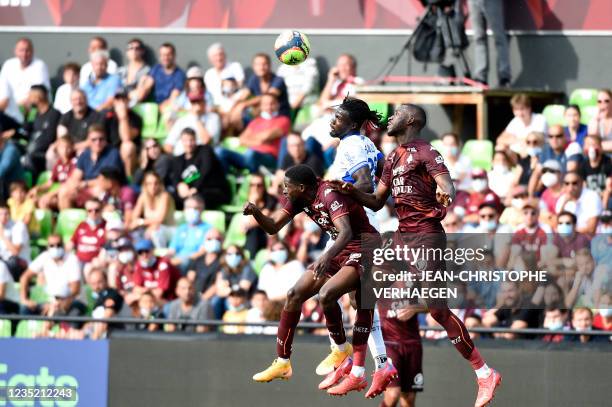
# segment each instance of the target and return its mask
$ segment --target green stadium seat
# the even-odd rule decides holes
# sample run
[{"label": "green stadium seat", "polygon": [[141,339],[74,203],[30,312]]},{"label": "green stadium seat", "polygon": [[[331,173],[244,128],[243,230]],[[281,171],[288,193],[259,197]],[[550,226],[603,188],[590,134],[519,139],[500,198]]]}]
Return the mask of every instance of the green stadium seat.
[{"label": "green stadium seat", "polygon": [[11,337],[11,320],[8,320],[0,319],[0,338],[4,338]]},{"label": "green stadium seat", "polygon": [[239,139],[238,137],[227,137],[222,140],[221,145],[223,147],[229,150],[234,151],[239,153],[243,153],[248,149],[240,144]]},{"label": "green stadium seat", "polygon": [[35,285],[30,287],[30,290],[29,295],[30,299],[38,304],[41,304],[49,302],[49,297],[44,287],[40,285]]},{"label": "green stadium seat", "polygon": [[226,248],[233,244],[240,246],[244,246],[246,242],[246,236],[240,228],[240,224],[243,218],[242,213],[237,213],[233,215],[233,216],[228,227],[224,242],[224,248]]},{"label": "green stadium seat", "polygon": [[[16,331],[15,337],[20,338],[33,338],[39,334],[43,332],[44,321],[36,320],[23,320],[18,323]],[[51,330],[52,333],[57,333],[59,330],[59,325],[55,324]]]},{"label": "green stadium seat", "polygon": [[467,156],[471,161],[472,166],[476,168],[481,168],[487,170],[487,171],[491,169],[492,160],[494,147],[492,142],[489,140],[468,140],[465,144],[462,150],[462,155]]},{"label": "green stadium seat", "polygon": [[52,234],[53,230],[53,220],[52,211],[47,209],[36,209],[34,213],[35,218],[38,223],[39,228],[39,232],[38,237],[35,244],[42,247],[46,246],[48,236]]},{"label": "green stadium seat", "polygon": [[211,210],[204,210],[202,214],[202,220],[206,222],[219,231],[224,234],[226,229],[225,220],[225,214],[223,211]]},{"label": "green stadium seat", "polygon": [[36,181],[36,185],[39,186],[44,184],[50,179],[52,174],[51,171],[44,171],[39,174],[37,179]]},{"label": "green stadium seat", "polygon": [[24,177],[23,179],[28,189],[32,188],[33,184],[33,174],[29,171],[24,171]]},{"label": "green stadium seat", "polygon": [[443,145],[442,140],[438,139],[435,139],[430,142],[430,143],[440,154],[443,150]]},{"label": "green stadium seat", "polygon": [[294,118],[293,123],[293,127],[296,131],[300,131],[304,129],[312,123],[313,119],[312,115],[312,111],[313,105],[305,105],[300,108]]},{"label": "green stadium seat", "polygon": [[257,252],[257,253],[253,261],[252,262],[253,269],[257,275],[258,277],[263,267],[268,260],[268,256],[269,252],[267,249],[262,249]]},{"label": "green stadium seat", "polygon": [[65,209],[60,211],[57,220],[56,229],[56,233],[60,235],[65,243],[70,240],[75,230],[80,223],[86,219],[86,211],[83,209],[70,208],[72,209]]},{"label": "green stadium seat", "polygon": [[388,120],[389,116],[390,107],[388,103],[384,102],[369,102],[368,104],[371,110],[374,110],[380,114],[381,118],[381,123],[382,123],[386,124]]},{"label": "green stadium seat", "polygon": [[566,107],[563,105],[547,105],[542,112],[546,120],[548,126],[557,125],[565,125],[565,120],[564,115]]},{"label": "green stadium seat", "polygon": [[179,226],[180,225],[184,223],[185,223],[184,211],[175,210],[174,215],[173,214],[174,218],[175,225]]},{"label": "green stadium seat", "polygon": [[569,104],[573,104],[577,105],[582,109],[587,106],[597,106],[597,99],[598,89],[582,88],[579,89],[575,89],[571,94],[569,100]]},{"label": "green stadium seat", "polygon": [[582,108],[581,109],[581,123],[587,125],[588,125],[591,120],[598,114],[598,107],[596,106],[586,106]]},{"label": "green stadium seat", "polygon": [[135,105],[132,109],[137,114],[142,118],[143,122],[142,133],[141,131],[142,137],[149,138],[156,138],[157,134],[159,117],[159,108],[157,104],[152,102],[147,102]]}]

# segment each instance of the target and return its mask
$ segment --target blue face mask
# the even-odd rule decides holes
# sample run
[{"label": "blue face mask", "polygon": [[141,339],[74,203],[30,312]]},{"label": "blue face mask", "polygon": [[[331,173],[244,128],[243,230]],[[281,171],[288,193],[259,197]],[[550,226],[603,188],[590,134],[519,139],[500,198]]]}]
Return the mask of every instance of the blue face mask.
[{"label": "blue face mask", "polygon": [[275,250],[270,253],[270,258],[272,262],[278,265],[284,264],[287,260],[288,258],[288,254],[286,250]]},{"label": "blue face mask", "polygon": [[225,260],[228,266],[232,268],[236,268],[240,263],[243,257],[239,254],[234,253],[230,253],[225,255]]},{"label": "blue face mask", "polygon": [[207,253],[217,253],[220,251],[221,247],[221,243],[219,240],[215,239],[208,239],[204,241],[204,248]]},{"label": "blue face mask", "polygon": [[479,224],[482,229],[489,232],[495,230],[497,226],[497,222],[494,220],[481,220]]},{"label": "blue face mask", "polygon": [[559,224],[558,227],[558,233],[563,236],[567,236],[571,235],[572,231],[572,225],[568,224]]},{"label": "blue face mask", "polygon": [[540,147],[528,147],[527,149],[527,153],[530,157],[534,157],[538,155],[542,152],[542,148]]},{"label": "blue face mask", "polygon": [[185,219],[188,224],[193,225],[197,224],[200,220],[200,211],[196,209],[192,208],[186,208],[184,212]]}]

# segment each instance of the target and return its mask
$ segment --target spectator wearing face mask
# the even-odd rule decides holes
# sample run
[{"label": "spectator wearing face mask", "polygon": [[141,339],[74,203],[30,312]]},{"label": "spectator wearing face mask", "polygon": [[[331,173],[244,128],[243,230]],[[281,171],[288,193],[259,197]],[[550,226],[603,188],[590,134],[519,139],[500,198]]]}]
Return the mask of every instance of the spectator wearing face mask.
[{"label": "spectator wearing face mask", "polygon": [[244,253],[243,249],[236,245],[230,245],[225,251],[221,260],[221,268],[216,279],[216,294],[211,301],[215,310],[215,315],[217,319],[221,319],[226,308],[226,302],[227,298],[231,292],[240,289],[250,291],[257,278],[257,277]]},{"label": "spectator wearing face mask", "polygon": [[[540,195],[540,201],[541,219],[550,225],[553,224],[552,220],[555,215],[555,209],[557,202],[561,195],[563,190],[562,177],[561,179],[562,169],[558,161],[554,160],[548,160],[543,163],[539,172],[539,177],[538,186],[534,189],[538,190],[544,188]],[[530,189],[533,183],[530,180]]]},{"label": "spectator wearing face mask", "polygon": [[202,296],[202,300],[209,300],[216,295],[216,286],[215,282],[221,266],[221,262],[223,239],[223,235],[217,230],[213,228],[207,231],[202,247],[204,253],[196,258],[190,260],[187,266],[187,278],[194,282],[197,293]]},{"label": "spectator wearing face mask", "polygon": [[180,269],[184,275],[187,271],[188,262],[197,258],[204,254],[205,250],[203,246],[207,232],[212,227],[207,223],[202,221],[201,216],[204,209],[204,201],[196,195],[185,200],[184,213],[186,223],[179,226],[174,234],[169,246],[168,257],[170,255],[172,264]]},{"label": "spectator wearing face mask", "polygon": [[511,160],[505,151],[498,150],[494,153],[491,171],[488,172],[488,185],[490,185],[491,190],[503,200],[508,197],[508,194],[514,184],[515,186],[516,184],[517,175]]},{"label": "spectator wearing face mask", "polygon": [[478,221],[477,226],[469,231],[481,234],[481,238],[485,239],[489,248],[493,251],[496,266],[505,270],[510,254],[511,235],[512,231],[508,226],[500,224],[499,219],[498,205],[493,201],[489,202],[484,202],[479,206],[478,213]]},{"label": "spectator wearing face mask", "polygon": [[470,175],[472,170],[472,166],[469,158],[465,156],[461,155],[461,141],[459,137],[456,133],[449,132],[441,135],[440,139],[442,143],[442,147],[440,153],[443,157],[452,179],[457,179],[460,187],[464,189],[469,187]]},{"label": "spectator wearing face mask", "polygon": [[82,266],[94,259],[99,253],[106,241],[106,235],[105,228],[106,224],[102,216],[102,205],[100,201],[96,199],[89,199],[85,204],[85,209],[87,213],[86,219],[78,225],[71,239],[67,244],[67,249],[70,250],[74,249],[77,257]]},{"label": "spectator wearing face mask", "polygon": [[499,221],[499,223],[507,226],[514,231],[523,224],[523,218],[522,209],[524,202],[528,197],[527,188],[521,185],[517,185],[510,190],[506,199],[506,206],[501,215]]},{"label": "spectator wearing face mask", "polygon": [[[269,300],[265,291],[260,290],[256,290],[253,294],[250,301],[251,306],[248,310],[245,321],[249,323],[265,322],[266,320],[264,316],[265,311],[269,304]],[[260,334],[264,333],[265,327],[261,326],[245,326],[244,334]]]},{"label": "spectator wearing face mask", "polygon": [[132,243],[127,237],[122,237],[117,241],[118,252],[116,260],[110,262],[108,266],[108,280],[110,286],[118,290],[128,306],[132,307],[138,302],[140,295],[133,292],[135,285],[134,279],[135,263],[136,257]]},{"label": "spectator wearing face mask", "polygon": [[52,289],[55,287],[65,288],[74,300],[79,294],[81,289],[81,273],[78,260],[74,254],[66,251],[60,235],[51,235],[47,240],[47,249],[34,259],[30,264],[19,280],[20,284],[20,294],[21,312],[25,314],[39,314],[49,307],[49,303],[42,304],[38,304],[31,300],[29,291],[31,280],[36,276],[38,285],[43,285],[49,298],[53,297]]},{"label": "spectator wearing face mask", "polygon": [[580,107],[576,105],[569,105],[565,110],[564,116],[566,125],[563,130],[566,137],[568,143],[577,143],[581,147],[583,146],[584,140],[588,133],[588,127],[584,124],[581,123],[581,114]]},{"label": "spectator wearing face mask", "polygon": [[595,135],[590,135],[585,138],[583,152],[583,154],[573,155],[567,165],[568,171],[575,171],[579,173],[585,181],[585,187],[601,194],[606,188],[606,182],[610,182],[612,175],[612,160],[608,155],[604,154],[601,137]]},{"label": "spectator wearing face mask", "polygon": [[[241,288],[230,292],[227,302],[227,309],[223,315],[223,321],[226,322],[242,323],[246,321],[248,312],[247,301],[247,292]],[[222,328],[222,332],[226,334],[240,334],[244,333],[246,327],[240,326],[224,325]]]},{"label": "spectator wearing face mask", "polygon": [[526,147],[526,155],[518,160],[518,169],[515,184],[518,184],[528,186],[530,178],[540,163],[540,158],[544,144],[544,133],[534,132],[530,132],[525,139]]},{"label": "spectator wearing face mask", "polygon": [[[534,258],[537,263],[540,260],[542,247],[548,243],[548,237],[553,231],[546,225],[541,225],[538,220],[539,216],[538,201],[534,199],[525,199],[521,208],[523,223],[512,236],[511,247],[511,259],[519,262],[524,258]],[[525,264],[515,263],[513,269],[520,270],[524,269]],[[519,264],[524,267],[522,269]]]},{"label": "spectator wearing face mask", "polygon": [[608,331],[612,331],[612,294],[607,293],[603,295],[600,299],[599,308],[594,318],[593,327],[597,329]]},{"label": "spectator wearing face mask", "polygon": [[575,267],[575,256],[578,251],[589,247],[590,243],[588,237],[585,235],[576,231],[576,216],[570,212],[562,212],[557,216],[556,227],[556,232],[553,238],[554,245],[558,250],[558,263],[566,266],[564,267]]},{"label": "spectator wearing face mask", "polygon": [[90,262],[86,264],[83,270],[85,278],[88,278],[90,271],[97,269],[107,270],[111,262],[117,261],[117,259],[119,252],[119,246],[121,243],[122,239],[125,239],[125,229],[121,219],[115,218],[110,218],[106,223],[105,228],[106,234],[104,243],[98,255]]},{"label": "spectator wearing face mask", "polygon": [[[546,310],[543,324],[543,328],[553,331],[567,330],[570,329],[568,321],[568,315],[569,313],[567,309],[552,308]],[[562,342],[565,337],[563,334],[555,333],[546,335],[541,339],[545,342],[550,342],[555,343]]]},{"label": "spectator wearing face mask", "polygon": [[501,202],[498,196],[490,188],[488,183],[487,172],[481,169],[474,169],[471,174],[471,189],[469,197],[466,203],[465,202],[466,213],[463,220],[467,223],[478,223],[478,216],[479,206],[484,202],[492,202],[495,204],[498,211],[501,209]]},{"label": "spectator wearing face mask", "polygon": [[[222,127],[225,135],[234,136],[239,134],[242,127],[242,119],[239,110],[240,106],[239,101],[240,96],[238,80],[229,74],[223,76],[221,79],[221,92],[217,99],[215,99],[215,105],[213,109],[215,111],[220,115],[222,123]],[[235,127],[237,122],[237,127]]]},{"label": "spectator wearing face mask", "polygon": [[547,128],[545,117],[541,114],[532,113],[531,98],[525,94],[515,94],[510,101],[514,117],[510,122],[502,133],[497,139],[496,146],[502,149],[508,148],[522,156],[530,146],[525,142],[529,133],[536,132],[544,134]]},{"label": "spectator wearing face mask", "polygon": [[[156,303],[155,298],[150,292],[144,292],[140,297],[135,307],[133,307],[132,316],[138,318],[145,320],[160,319],[165,317],[163,313]],[[151,332],[159,330],[159,325],[150,323],[143,322],[138,324],[131,324],[126,327],[128,329],[132,329]]]},{"label": "spectator wearing face mask", "polygon": [[[575,331],[598,330],[593,328],[593,313],[590,308],[584,307],[578,307],[573,310],[571,324],[573,330]],[[577,335],[566,335],[566,341],[571,342],[583,343],[602,342],[609,342],[609,338],[605,336]]]},{"label": "spectator wearing face mask", "polygon": [[158,305],[162,305],[175,298],[175,291],[176,283],[180,276],[179,272],[171,263],[167,258],[155,256],[153,252],[154,248],[152,241],[145,239],[140,239],[135,243],[134,248],[137,254],[137,260],[135,267],[133,279],[134,283],[134,293],[139,296],[145,291],[149,291],[153,294]]},{"label": "spectator wearing face mask", "polygon": [[573,213],[577,217],[576,230],[581,233],[592,234],[596,232],[597,220],[602,211],[602,201],[598,193],[585,187],[582,176],[577,172],[567,172],[564,177],[564,183],[563,192],[555,207],[556,213],[560,213],[565,211]]},{"label": "spectator wearing face mask", "polygon": [[601,216],[599,218],[599,224],[596,235],[591,242],[591,252],[598,266],[601,265],[607,267],[609,273],[612,272],[612,212],[608,210],[602,212]]},{"label": "spectator wearing face mask", "polygon": [[[182,277],[177,283],[176,292],[177,298],[168,304],[168,313],[167,318],[173,320],[173,319],[191,321],[202,321],[212,319],[212,310],[208,302],[202,300],[196,292],[193,282],[186,277]],[[209,330],[208,326],[200,325],[185,325],[165,324],[165,330],[169,332],[179,331],[203,333]]]},{"label": "spectator wearing face mask", "polygon": [[299,279],[305,271],[303,264],[295,259],[294,255],[290,252],[286,244],[282,242],[276,242],[270,249],[267,263],[263,267],[259,276],[258,289],[265,291],[268,297],[272,301],[280,301],[286,299],[287,292]]}]

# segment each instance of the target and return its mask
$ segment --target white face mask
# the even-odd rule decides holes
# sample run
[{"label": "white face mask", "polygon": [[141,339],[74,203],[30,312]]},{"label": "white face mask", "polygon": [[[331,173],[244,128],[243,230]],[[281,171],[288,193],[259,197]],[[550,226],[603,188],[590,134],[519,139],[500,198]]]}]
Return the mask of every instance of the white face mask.
[{"label": "white face mask", "polygon": [[217,253],[220,251],[221,247],[221,241],[217,239],[208,239],[204,241],[204,248],[207,253]]},{"label": "white face mask", "polygon": [[60,259],[64,256],[65,252],[64,248],[62,247],[52,247],[48,249],[50,254],[52,258],[57,260]]},{"label": "white face mask", "polygon": [[154,265],[156,260],[154,256],[152,256],[147,260],[142,260],[139,262],[141,266],[141,267],[146,268],[154,267],[152,266]]},{"label": "white face mask", "polygon": [[124,264],[128,264],[133,262],[134,258],[134,253],[131,251],[120,251],[118,255],[118,259],[120,263]]},{"label": "white face mask", "polygon": [[486,190],[488,185],[488,183],[486,179],[477,178],[472,181],[472,187],[475,192],[482,192]]},{"label": "white face mask", "polygon": [[242,259],[242,255],[235,253],[225,254],[225,260],[229,267],[234,268],[236,268],[240,263]]},{"label": "white face mask", "polygon": [[481,220],[479,223],[481,229],[490,232],[496,229],[497,225],[497,222],[494,220]]},{"label": "white face mask", "polygon": [[558,183],[559,178],[557,174],[555,173],[547,172],[543,174],[542,175],[541,180],[543,185],[548,188]]},{"label": "white face mask", "polygon": [[566,224],[559,224],[558,227],[558,233],[563,236],[568,236],[572,234],[572,229],[573,229],[572,225]]},{"label": "white face mask", "polygon": [[284,264],[287,260],[288,258],[288,254],[286,250],[282,249],[283,250],[276,250],[271,252],[270,254],[270,258],[272,262],[278,265]]},{"label": "white face mask", "polygon": [[589,147],[587,153],[589,159],[591,160],[595,160],[597,157],[598,153],[597,149],[593,147]]},{"label": "white face mask", "polygon": [[495,172],[501,173],[505,173],[509,172],[509,168],[506,165],[502,164],[494,164],[492,170]]},{"label": "white face mask", "polygon": [[511,201],[512,206],[517,209],[522,209],[523,204],[524,200],[521,198],[513,198]]},{"label": "white face mask", "polygon": [[527,153],[530,157],[534,157],[540,154],[542,150],[542,148],[540,147],[528,147],[527,149]]},{"label": "white face mask", "polygon": [[188,224],[193,225],[197,224],[200,220],[200,211],[194,208],[186,208],[184,212],[185,219]]},{"label": "white face mask", "polygon": [[269,120],[277,116],[280,113],[276,112],[271,113],[262,111],[260,114],[261,118],[266,119],[264,120]]},{"label": "white face mask", "polygon": [[381,148],[384,155],[386,156],[388,155],[396,149],[398,145],[394,142],[386,142],[381,144]]},{"label": "white face mask", "polygon": [[604,234],[612,234],[612,225],[601,225],[599,229],[599,233]]},{"label": "white face mask", "polygon": [[612,308],[606,308],[604,309],[599,309],[599,313],[602,317],[607,318],[612,316]]},{"label": "white face mask", "polygon": [[466,209],[464,207],[460,206],[456,206],[453,208],[453,212],[459,217],[462,218],[464,217],[466,213]]},{"label": "white face mask", "polygon": [[142,318],[148,318],[150,317],[152,313],[152,309],[146,308],[148,307],[140,307],[140,314]]},{"label": "white face mask", "polygon": [[86,220],[87,224],[91,227],[95,227],[99,225],[102,221],[101,219],[95,219],[87,218]]},{"label": "white face mask", "polygon": [[446,146],[444,147],[445,149],[447,154],[454,157],[457,156],[459,151],[457,146],[452,146],[448,147]]},{"label": "white face mask", "polygon": [[550,322],[547,324],[548,329],[553,330],[558,330],[562,329],[564,324],[563,321],[559,320],[555,320],[555,321]]}]

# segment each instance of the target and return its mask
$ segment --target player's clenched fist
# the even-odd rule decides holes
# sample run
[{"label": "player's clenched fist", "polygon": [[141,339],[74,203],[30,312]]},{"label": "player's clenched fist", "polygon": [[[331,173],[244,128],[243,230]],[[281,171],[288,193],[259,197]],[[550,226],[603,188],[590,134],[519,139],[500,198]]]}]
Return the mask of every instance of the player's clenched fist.
[{"label": "player's clenched fist", "polygon": [[436,198],[439,203],[446,207],[447,207],[452,203],[452,199],[449,194],[439,190],[437,191],[436,192]]},{"label": "player's clenched fist", "polygon": [[244,206],[243,210],[243,214],[246,215],[253,215],[258,209],[256,205],[250,202],[247,202]]},{"label": "player's clenched fist", "polygon": [[349,195],[352,193],[355,188],[353,184],[347,182],[336,180],[331,180],[333,181],[329,181],[330,185],[331,188],[336,191]]}]

